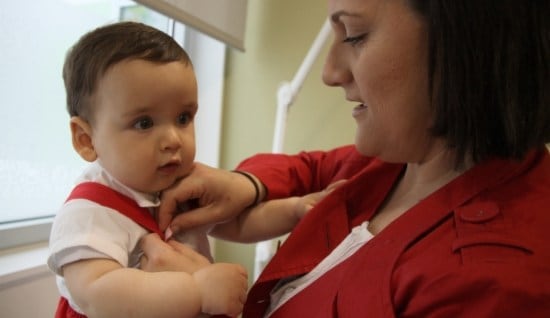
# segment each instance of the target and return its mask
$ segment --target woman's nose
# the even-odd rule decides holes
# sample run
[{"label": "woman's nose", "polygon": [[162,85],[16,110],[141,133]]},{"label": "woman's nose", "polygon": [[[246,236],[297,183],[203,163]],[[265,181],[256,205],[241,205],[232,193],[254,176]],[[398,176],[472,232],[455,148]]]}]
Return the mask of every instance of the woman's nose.
[{"label": "woman's nose", "polygon": [[325,62],[322,73],[322,79],[325,84],[329,86],[342,86],[352,80],[351,74],[346,66],[345,61],[343,54],[339,48],[339,43],[333,43],[330,48],[327,56]]}]

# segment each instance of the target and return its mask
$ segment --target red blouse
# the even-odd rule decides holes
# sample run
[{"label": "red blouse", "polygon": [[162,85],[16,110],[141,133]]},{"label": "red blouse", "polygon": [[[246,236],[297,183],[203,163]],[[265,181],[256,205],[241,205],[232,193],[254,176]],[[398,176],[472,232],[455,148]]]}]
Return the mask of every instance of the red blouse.
[{"label": "red blouse", "polygon": [[[491,160],[476,166],[426,198],[389,225],[348,259],[331,270],[275,311],[273,317],[550,317],[550,155],[545,148],[529,154],[523,161]],[[361,156],[349,145],[329,152],[310,152],[293,156],[262,154],[245,161],[237,168],[250,172],[259,177],[269,190],[269,198],[299,195],[323,189],[331,182],[344,178],[350,181],[334,191],[308,213],[284,243],[250,290],[242,317],[262,317],[269,305],[269,294],[280,278],[306,274],[334,249],[355,226],[372,217],[403,169],[403,165],[389,164]]]}]

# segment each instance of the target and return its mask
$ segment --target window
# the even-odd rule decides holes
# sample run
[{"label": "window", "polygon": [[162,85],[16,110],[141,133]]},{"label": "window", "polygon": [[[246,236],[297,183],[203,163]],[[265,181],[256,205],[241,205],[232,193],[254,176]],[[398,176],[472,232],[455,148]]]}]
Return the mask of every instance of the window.
[{"label": "window", "polygon": [[71,189],[75,180],[86,164],[74,151],[71,144],[68,117],[65,107],[65,94],[61,73],[64,58],[68,48],[76,42],[78,38],[95,27],[120,20],[137,20],[158,28],[172,35],[188,51],[196,70],[199,89],[199,110],[196,127],[197,149],[197,160],[214,166],[218,165],[219,132],[225,45],[182,25],[160,14],[128,0],[44,0],[0,1],[0,44],[3,49],[0,76],[1,111],[4,116],[4,128],[0,143],[0,199],[3,204],[0,214],[0,248],[47,238],[52,217]]}]

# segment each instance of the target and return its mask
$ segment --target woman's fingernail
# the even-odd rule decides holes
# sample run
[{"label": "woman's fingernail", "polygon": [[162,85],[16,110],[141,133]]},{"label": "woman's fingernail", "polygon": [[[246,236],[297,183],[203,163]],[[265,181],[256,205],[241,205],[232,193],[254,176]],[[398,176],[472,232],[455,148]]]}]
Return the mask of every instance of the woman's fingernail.
[{"label": "woman's fingernail", "polygon": [[173,235],[173,233],[170,227],[166,227],[168,228],[165,231],[165,241],[168,241]]}]

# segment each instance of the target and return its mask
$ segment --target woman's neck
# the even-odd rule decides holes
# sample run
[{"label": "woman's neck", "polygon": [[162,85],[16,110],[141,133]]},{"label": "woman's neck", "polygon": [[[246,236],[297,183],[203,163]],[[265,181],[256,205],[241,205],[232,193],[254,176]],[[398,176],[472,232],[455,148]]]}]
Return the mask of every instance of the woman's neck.
[{"label": "woman's neck", "polygon": [[369,229],[373,234],[377,234],[399,216],[435,191],[447,184],[467,170],[472,165],[466,164],[463,169],[455,169],[455,158],[453,153],[445,149],[437,152],[432,156],[420,163],[409,163],[401,176],[378,210],[376,215],[372,218],[369,224]]},{"label": "woman's neck", "polygon": [[434,155],[420,163],[408,163],[402,177],[396,186],[403,193],[417,193],[421,196],[426,196],[448,183],[468,169],[472,165],[466,164],[457,170],[456,166],[455,157],[452,151],[445,149],[438,152]]}]

